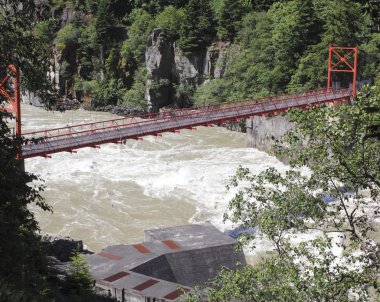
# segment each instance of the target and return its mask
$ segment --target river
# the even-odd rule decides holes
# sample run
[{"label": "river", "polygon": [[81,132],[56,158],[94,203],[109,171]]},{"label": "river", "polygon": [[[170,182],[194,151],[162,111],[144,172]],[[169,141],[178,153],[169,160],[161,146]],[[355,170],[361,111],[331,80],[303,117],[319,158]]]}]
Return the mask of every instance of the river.
[{"label": "river", "polygon": [[[46,189],[43,193],[44,198],[53,208],[53,214],[33,208],[43,232],[58,234],[82,239],[89,249],[96,252],[109,245],[116,244],[141,242],[143,238],[143,230],[209,221],[223,231],[234,227],[229,223],[223,224],[223,214],[233,193],[226,190],[229,177],[233,175],[239,164],[258,172],[271,165],[281,170],[287,168],[275,158],[255,149],[246,148],[245,134],[232,132],[220,127],[199,127],[197,131],[184,130],[180,134],[166,133],[161,137],[145,137],[143,141],[127,141],[125,145],[107,144],[98,149],[85,148],[78,150],[77,154],[65,153],[53,154],[51,159],[35,158],[25,160],[26,170],[39,175],[45,182]],[[23,131],[40,130],[72,124],[110,119],[117,117],[113,114],[86,111],[48,112],[43,109],[26,105],[22,105]]]}]

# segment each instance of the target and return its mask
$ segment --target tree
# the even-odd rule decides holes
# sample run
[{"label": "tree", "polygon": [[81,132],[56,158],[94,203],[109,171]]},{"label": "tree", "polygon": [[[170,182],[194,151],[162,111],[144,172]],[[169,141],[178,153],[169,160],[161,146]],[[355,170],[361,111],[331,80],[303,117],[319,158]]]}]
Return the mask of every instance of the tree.
[{"label": "tree", "polygon": [[127,64],[131,64],[133,66],[141,65],[144,61],[145,50],[147,46],[146,43],[147,39],[153,28],[153,20],[150,14],[146,12],[139,9],[135,9],[131,14],[132,25],[129,28],[129,34],[128,39],[124,41],[122,48],[122,53],[123,57],[127,60]]},{"label": "tree", "polygon": [[267,13],[252,13],[247,15],[243,19],[243,25],[238,35],[238,41],[241,46],[241,51],[232,48],[228,51],[225,71],[222,79],[216,79],[204,84],[197,89],[196,97],[204,103],[206,98],[213,97],[207,101],[231,101],[244,98],[252,98],[269,94],[274,92],[273,81],[271,74],[273,69],[273,58],[274,54],[271,41],[272,33],[272,22]]},{"label": "tree", "polygon": [[277,1],[274,0],[252,0],[250,1],[252,6],[255,11],[264,11],[268,10],[271,5]]},{"label": "tree", "polygon": [[[293,111],[291,117],[298,127],[286,135],[284,141],[278,144],[278,154],[287,156],[292,167],[283,174],[272,167],[256,175],[241,166],[230,180],[229,188],[235,188],[238,192],[230,202],[225,218],[244,228],[258,228],[259,232],[254,235],[246,234],[240,239],[242,244],[254,247],[254,238],[263,237],[273,244],[274,251],[255,267],[248,267],[240,271],[223,270],[215,280],[211,282],[203,293],[209,301],[292,301],[369,301],[371,294],[380,297],[379,284],[380,264],[380,244],[371,238],[370,231],[375,229],[374,218],[378,215],[380,190],[380,141],[375,137],[370,135],[374,125],[379,125],[380,111],[369,111],[368,108],[378,108],[380,103],[380,87],[375,86],[360,93],[354,105],[334,107],[316,107],[307,111]],[[307,234],[314,239],[296,243],[300,233]],[[306,166],[311,168],[307,176],[301,169]]]},{"label": "tree", "polygon": [[[133,24],[129,28],[128,35],[129,33],[128,39],[123,42],[121,53],[122,58],[124,59],[125,67],[127,71],[127,79],[129,83],[129,87],[133,86],[137,80],[140,67],[144,65],[145,59],[145,51],[147,47],[147,40],[154,26],[154,20],[150,14],[141,9],[134,9],[129,17]],[[142,87],[140,83],[134,87],[139,89],[134,89],[133,96],[141,95],[141,91]]]},{"label": "tree", "polygon": [[288,84],[296,68],[300,58],[302,57],[308,45],[313,45],[319,41],[320,26],[314,12],[314,3],[310,0],[305,1],[299,0],[284,2],[278,2],[270,7],[269,14],[273,23],[272,36],[272,45],[274,52],[273,62],[274,68],[271,74],[273,79],[276,91],[285,91]]},{"label": "tree", "polygon": [[188,0],[147,0],[149,1],[143,0],[134,0],[134,7],[137,8],[141,8],[143,9],[153,16],[157,15],[158,14],[164,9],[168,6],[172,6],[178,9],[179,8],[183,8],[188,2]]},{"label": "tree", "polygon": [[[44,189],[38,177],[22,170],[19,161],[15,159],[23,139],[12,136],[6,120],[10,118],[9,114],[0,111],[0,218],[1,222],[0,233],[0,301],[45,301],[49,300],[48,271],[48,263],[41,237],[38,233],[39,228],[33,213],[28,207],[33,204],[47,211],[52,211],[39,194]],[[47,105],[52,91],[47,75],[48,67],[48,58],[43,50],[45,45],[41,36],[35,34],[33,26],[40,21],[36,16],[36,12],[43,8],[36,6],[36,1],[19,1],[2,1],[0,5],[0,25],[1,29],[0,44],[0,64],[2,68],[12,63],[21,69],[23,84],[30,90],[37,92],[43,99]],[[5,100],[0,97],[0,102],[4,105]]]},{"label": "tree", "polygon": [[326,69],[328,57],[327,50],[329,45],[348,46],[360,45],[367,37],[369,28],[363,25],[368,23],[362,8],[359,4],[343,0],[326,0],[315,3],[315,9],[316,13],[322,25],[322,30],[320,34],[320,42],[311,44],[300,59],[298,67],[292,76],[291,80],[288,87],[291,90],[295,90],[301,87],[311,88],[322,87],[326,86]]},{"label": "tree", "polygon": [[218,31],[218,35],[223,39],[233,42],[237,33],[241,27],[241,23],[243,16],[246,11],[246,7],[244,7],[243,3],[239,1],[233,0],[224,0],[222,8],[219,16],[218,17],[218,24],[219,22]]},{"label": "tree", "polygon": [[70,296],[70,301],[89,301],[93,294],[93,281],[88,269],[87,263],[85,257],[78,252],[75,252],[71,258],[70,256],[71,265],[68,272],[68,275],[65,280],[64,288],[64,292]]},{"label": "tree", "polygon": [[46,76],[49,70],[49,61],[44,50],[44,45],[41,45],[41,39],[36,38],[34,31],[34,25],[44,20],[36,20],[37,16],[36,11],[43,10],[43,4],[36,5],[35,1],[26,0],[24,1],[17,0],[15,1],[2,1],[0,4],[0,26],[1,30],[0,47],[0,66],[5,66],[11,63],[22,68],[22,76],[23,84],[38,95],[42,96],[45,100],[52,96],[52,87],[50,82]]},{"label": "tree", "polygon": [[78,42],[79,32],[79,30],[73,25],[75,24],[70,23],[58,31],[56,39],[57,43],[57,48],[61,49],[62,50],[66,48],[74,48]]},{"label": "tree", "polygon": [[33,213],[27,208],[31,204],[35,204],[39,207],[45,210],[51,210],[49,206],[44,202],[40,194],[43,186],[32,186],[27,184],[39,180],[35,175],[21,171],[20,163],[16,159],[21,139],[10,136],[10,131],[5,122],[9,115],[0,110],[0,180],[0,216],[1,222],[0,235],[2,239],[0,243],[0,300],[5,302],[8,301],[16,301],[15,296],[19,295],[23,298],[18,301],[41,301],[46,299],[47,289],[48,263],[41,237],[38,233],[39,229]]},{"label": "tree", "polygon": [[114,17],[113,12],[111,8],[111,1],[109,0],[100,0],[99,3],[97,10],[95,27],[97,35],[97,40],[99,44],[104,44],[104,42],[108,41],[109,37],[110,29],[113,24],[114,20]]},{"label": "tree", "polygon": [[180,29],[185,19],[185,13],[183,9],[178,9],[170,5],[170,6],[165,7],[163,11],[155,17],[155,27],[157,27],[165,30],[166,33],[170,39],[175,40],[179,38],[180,34]]},{"label": "tree", "polygon": [[214,18],[212,10],[210,5],[209,0],[190,0],[185,8],[185,12],[186,16],[183,25],[181,29],[181,36],[178,42],[179,47],[187,53],[189,54],[192,51],[198,51],[206,47],[212,40],[215,35]]},{"label": "tree", "polygon": [[362,79],[367,79],[376,78],[376,76],[379,76],[380,70],[380,52],[378,51],[380,48],[380,33],[374,33],[369,36],[368,41],[360,47],[361,59],[359,63],[360,65],[360,74]]}]

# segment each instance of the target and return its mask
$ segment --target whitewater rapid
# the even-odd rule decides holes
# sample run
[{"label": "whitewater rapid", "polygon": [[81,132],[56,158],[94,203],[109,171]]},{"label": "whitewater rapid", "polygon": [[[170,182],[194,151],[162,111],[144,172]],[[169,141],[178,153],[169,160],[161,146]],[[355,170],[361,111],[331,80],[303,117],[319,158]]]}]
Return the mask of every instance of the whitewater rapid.
[{"label": "whitewater rapid", "polygon": [[[45,182],[46,190],[42,193],[47,202],[53,207],[54,213],[50,214],[34,208],[38,221],[43,232],[58,234],[82,239],[89,249],[96,252],[110,244],[134,243],[143,241],[143,230],[149,229],[209,221],[223,231],[232,228],[232,225],[223,223],[223,214],[229,201],[233,195],[225,189],[229,178],[233,175],[239,165],[249,168],[256,173],[270,166],[284,171],[287,167],[273,157],[254,149],[246,148],[245,134],[232,132],[220,127],[207,128],[199,127],[197,131],[184,130],[179,134],[167,133],[160,137],[145,137],[143,141],[127,141],[125,145],[106,144],[99,149],[86,148],[79,150],[77,154],[65,153],[53,154],[51,159],[35,158],[25,160],[26,170],[39,175]],[[22,105],[23,131],[33,130],[64,126],[68,124],[104,120],[116,117],[108,113],[98,113],[81,110],[63,113],[46,111],[32,106]]]}]

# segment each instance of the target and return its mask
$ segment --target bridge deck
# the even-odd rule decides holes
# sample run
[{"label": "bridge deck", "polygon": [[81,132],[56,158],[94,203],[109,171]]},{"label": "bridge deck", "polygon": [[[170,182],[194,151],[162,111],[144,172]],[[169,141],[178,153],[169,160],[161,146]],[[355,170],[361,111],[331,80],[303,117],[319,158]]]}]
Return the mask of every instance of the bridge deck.
[{"label": "bridge deck", "polygon": [[351,89],[332,90],[328,91],[324,90],[312,91],[257,100],[249,100],[230,103],[222,103],[181,110],[175,110],[157,114],[147,117],[122,118],[112,120],[60,128],[43,131],[31,132],[23,135],[27,138],[38,138],[39,141],[22,146],[22,157],[27,158],[39,156],[46,156],[53,153],[68,151],[86,147],[94,147],[101,144],[116,142],[126,139],[137,138],[149,135],[156,135],[163,132],[172,132],[176,130],[211,124],[220,123],[238,119],[273,113],[283,112],[293,108],[304,108],[311,106],[348,99],[352,94]]}]

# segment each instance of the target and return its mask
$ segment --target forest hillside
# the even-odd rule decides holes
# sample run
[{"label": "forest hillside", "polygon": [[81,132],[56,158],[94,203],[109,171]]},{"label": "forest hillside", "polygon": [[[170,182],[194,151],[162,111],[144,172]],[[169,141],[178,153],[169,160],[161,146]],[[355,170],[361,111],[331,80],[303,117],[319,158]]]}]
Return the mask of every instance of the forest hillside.
[{"label": "forest hillside", "polygon": [[[359,46],[359,80],[373,79],[379,71],[380,61],[379,1],[309,0],[274,1],[270,0],[152,0],[148,1],[100,0],[45,0],[37,7],[43,20],[36,25],[35,35],[42,40],[51,59],[50,64],[51,77],[61,98],[76,99],[88,106],[123,105],[144,110],[156,110],[167,105],[186,107],[195,104],[261,96],[281,92],[324,87],[326,83],[328,45]],[[345,78],[340,77],[340,85],[346,85]]]}]

